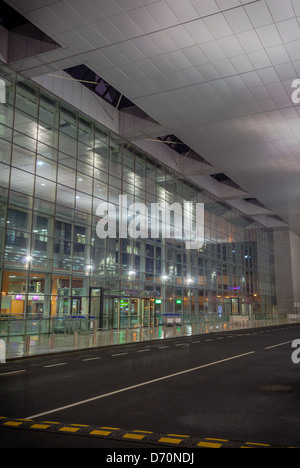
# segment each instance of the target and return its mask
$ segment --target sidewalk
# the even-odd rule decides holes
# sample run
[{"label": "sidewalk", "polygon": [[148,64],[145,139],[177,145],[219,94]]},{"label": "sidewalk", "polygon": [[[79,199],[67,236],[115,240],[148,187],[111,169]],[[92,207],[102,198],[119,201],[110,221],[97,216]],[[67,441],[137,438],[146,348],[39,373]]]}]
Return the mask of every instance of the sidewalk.
[{"label": "sidewalk", "polygon": [[163,339],[181,336],[185,336],[191,333],[191,326],[177,326],[175,327],[159,327],[113,330],[100,331],[81,334],[76,333],[72,334],[33,335],[29,336],[12,337],[6,345],[6,360],[15,359],[37,355],[57,353],[75,350],[126,344],[145,341],[151,341],[155,339]]},{"label": "sidewalk", "polygon": [[288,320],[268,319],[262,320],[229,323],[225,322],[215,323],[186,324],[168,327],[164,326],[102,331],[96,330],[93,332],[66,334],[61,333],[49,335],[47,334],[19,336],[11,337],[8,343],[4,341],[6,349],[6,360],[24,358],[24,357],[47,354],[52,354],[75,350],[103,347],[156,340],[161,340],[178,337],[206,334],[207,333],[242,330],[259,327],[264,327],[281,325],[287,323],[292,323]]}]

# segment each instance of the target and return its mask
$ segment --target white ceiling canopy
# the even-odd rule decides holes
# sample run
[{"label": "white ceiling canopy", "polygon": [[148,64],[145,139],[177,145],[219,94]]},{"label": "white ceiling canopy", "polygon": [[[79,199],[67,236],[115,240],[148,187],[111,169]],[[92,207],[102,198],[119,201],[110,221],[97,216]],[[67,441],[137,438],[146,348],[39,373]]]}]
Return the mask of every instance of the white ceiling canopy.
[{"label": "white ceiling canopy", "polygon": [[300,105],[292,102],[292,82],[300,76],[300,0],[84,0],[6,0],[6,2],[62,47],[10,64],[28,76],[33,77],[82,64],[86,65],[162,126],[168,135],[174,135],[213,166],[216,173],[225,174],[246,192],[248,197],[254,197],[290,225],[291,230],[300,235]]}]

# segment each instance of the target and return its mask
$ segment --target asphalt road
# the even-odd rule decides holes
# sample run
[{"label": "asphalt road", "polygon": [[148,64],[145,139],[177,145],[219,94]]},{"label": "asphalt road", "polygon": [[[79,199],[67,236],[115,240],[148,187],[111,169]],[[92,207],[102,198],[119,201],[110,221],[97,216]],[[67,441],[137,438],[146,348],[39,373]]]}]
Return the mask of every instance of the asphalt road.
[{"label": "asphalt road", "polygon": [[300,338],[300,325],[289,325],[285,326],[186,337],[182,338],[96,349],[11,361],[0,365],[0,448],[36,448],[125,448],[129,449],[166,447],[173,448],[206,446],[211,447],[299,447],[300,435],[299,399],[300,395],[300,365],[292,362],[292,342]]}]

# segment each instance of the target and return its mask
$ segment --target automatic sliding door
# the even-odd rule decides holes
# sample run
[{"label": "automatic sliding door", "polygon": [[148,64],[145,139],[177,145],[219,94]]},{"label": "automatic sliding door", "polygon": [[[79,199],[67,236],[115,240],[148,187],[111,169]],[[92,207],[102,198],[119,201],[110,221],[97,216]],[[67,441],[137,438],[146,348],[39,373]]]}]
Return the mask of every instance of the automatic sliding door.
[{"label": "automatic sliding door", "polygon": [[105,326],[103,318],[103,289],[101,288],[91,287],[90,289],[89,302],[89,316],[90,318],[98,320],[98,325],[100,329],[106,328],[105,327]]},{"label": "automatic sliding door", "polygon": [[120,322],[119,327],[120,329],[129,328],[131,325],[130,321],[131,311],[131,301],[128,297],[124,299],[120,299],[119,301],[120,309],[120,313],[119,318],[120,316]]},{"label": "automatic sliding door", "polygon": [[75,316],[79,316],[81,313],[81,306],[82,298],[80,297],[72,297],[72,306],[71,315]]},{"label": "automatic sliding door", "polygon": [[139,307],[139,299],[135,298],[131,298],[131,327],[138,327],[140,326]]},{"label": "automatic sliding door", "polygon": [[135,327],[141,327],[152,326],[154,323],[154,302],[147,298],[122,297],[124,298],[104,296],[102,309],[103,321],[103,329],[123,329]]},{"label": "automatic sliding door", "polygon": [[143,316],[143,326],[147,327],[148,326],[150,325],[150,301],[147,299],[142,299],[141,302],[142,302]]},{"label": "automatic sliding door", "polygon": [[[103,328],[104,330],[111,329],[119,329],[121,324],[121,303],[119,298],[108,296],[104,296],[102,301],[101,312],[100,314],[102,318]],[[124,311],[122,309],[122,318]]]}]

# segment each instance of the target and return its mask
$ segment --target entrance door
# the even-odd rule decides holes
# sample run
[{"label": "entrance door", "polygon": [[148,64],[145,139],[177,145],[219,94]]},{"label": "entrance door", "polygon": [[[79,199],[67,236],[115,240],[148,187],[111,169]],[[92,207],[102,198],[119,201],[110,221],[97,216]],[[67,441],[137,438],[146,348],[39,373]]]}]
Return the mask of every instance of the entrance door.
[{"label": "entrance door", "polygon": [[224,307],[225,317],[230,317],[232,315],[231,300],[226,298],[225,300],[224,298]]},{"label": "entrance door", "polygon": [[129,328],[131,325],[131,302],[130,298],[126,298],[122,299],[118,299],[119,305],[119,328],[123,329],[124,328]]},{"label": "entrance door", "polygon": [[100,288],[91,287],[90,289],[89,300],[89,316],[90,318],[98,320],[98,325],[100,329],[103,329],[104,325],[103,320],[103,304],[102,306],[103,300],[103,290],[104,289]]},{"label": "entrance door", "polygon": [[100,289],[92,288],[91,288],[90,299],[90,305],[89,312],[89,316],[95,318],[99,318],[100,314]]},{"label": "entrance door", "polygon": [[225,316],[237,315],[240,313],[239,306],[239,299],[237,298],[225,298],[224,300]]},{"label": "entrance door", "polygon": [[143,319],[143,326],[150,326],[151,324],[151,301],[148,299],[141,299],[142,303]]},{"label": "entrance door", "polygon": [[104,297],[104,312],[106,319],[107,328],[111,328],[115,329],[126,328],[130,327],[130,299],[126,298]]},{"label": "entrance door", "polygon": [[81,297],[72,297],[72,306],[71,315],[77,316],[81,314]]},{"label": "entrance door", "polygon": [[103,305],[104,328],[108,328],[121,329],[144,326],[152,326],[154,323],[154,305],[153,301],[147,298],[121,297],[110,297],[104,296]]},{"label": "entrance door", "polygon": [[233,298],[231,299],[232,303],[232,314],[236,315],[240,313],[239,308],[239,299],[237,298]]}]

